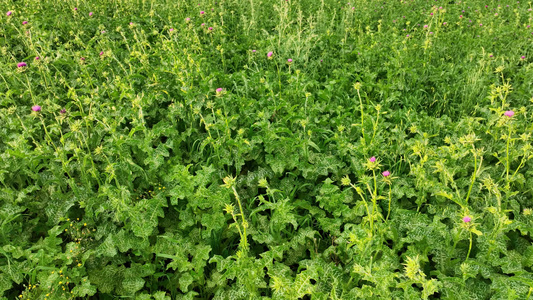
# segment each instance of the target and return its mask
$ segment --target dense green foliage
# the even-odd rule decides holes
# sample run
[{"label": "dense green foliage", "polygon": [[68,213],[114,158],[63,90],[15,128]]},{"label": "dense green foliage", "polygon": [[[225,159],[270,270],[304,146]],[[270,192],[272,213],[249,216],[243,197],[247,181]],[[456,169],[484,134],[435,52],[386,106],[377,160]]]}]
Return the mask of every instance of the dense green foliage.
[{"label": "dense green foliage", "polygon": [[100,1],[0,0],[0,157],[0,299],[351,299],[527,299],[533,291],[533,150],[531,143],[533,100],[533,35],[531,2],[505,0],[497,1],[390,1],[276,0],[162,1],[126,0]]}]

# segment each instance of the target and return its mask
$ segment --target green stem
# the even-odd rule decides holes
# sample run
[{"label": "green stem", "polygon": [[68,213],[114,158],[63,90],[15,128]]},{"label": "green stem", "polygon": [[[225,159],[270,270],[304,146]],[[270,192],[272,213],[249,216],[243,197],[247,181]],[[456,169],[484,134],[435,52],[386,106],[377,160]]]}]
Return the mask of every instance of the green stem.
[{"label": "green stem", "polygon": [[373,135],[371,139],[370,145],[372,145],[374,139],[377,131],[377,127],[379,122],[379,116],[380,114],[378,109],[376,121],[374,124],[373,129]]},{"label": "green stem", "polygon": [[245,252],[248,248],[247,237],[246,230],[247,226],[246,222],[244,218],[244,213],[243,211],[241,202],[237,192],[234,186],[232,186],[232,189],[238,203],[240,211],[240,214],[242,218],[243,234],[243,245]]},{"label": "green stem", "polygon": [[360,105],[361,119],[361,127],[363,138],[363,142],[364,140],[366,145],[365,133],[364,128],[364,114],[363,109],[362,98],[361,98],[359,90],[357,90],[358,97],[360,101]]},{"label": "green stem", "polygon": [[471,251],[472,245],[472,234],[470,231],[469,238],[470,242],[469,244],[469,248],[466,259],[465,258],[465,263],[468,259]]},{"label": "green stem", "polygon": [[509,152],[509,148],[511,137],[511,127],[509,124],[509,132],[507,137],[506,154],[506,160],[507,158],[506,167],[506,175],[507,185],[509,185]]},{"label": "green stem", "polygon": [[388,213],[386,219],[387,221],[388,219],[390,214],[391,208],[391,186],[389,183],[389,198]]},{"label": "green stem", "polygon": [[370,220],[371,234],[372,236],[373,230],[373,217],[370,213],[370,211],[366,200],[362,194],[363,193],[358,192],[356,187],[352,184],[350,184],[358,193],[362,199],[364,203],[366,210]]},{"label": "green stem", "polygon": [[477,157],[475,152],[475,148],[473,145],[474,163],[474,171],[471,182],[467,195],[466,199],[465,200],[465,205],[467,205],[470,194],[476,178],[477,168]]}]

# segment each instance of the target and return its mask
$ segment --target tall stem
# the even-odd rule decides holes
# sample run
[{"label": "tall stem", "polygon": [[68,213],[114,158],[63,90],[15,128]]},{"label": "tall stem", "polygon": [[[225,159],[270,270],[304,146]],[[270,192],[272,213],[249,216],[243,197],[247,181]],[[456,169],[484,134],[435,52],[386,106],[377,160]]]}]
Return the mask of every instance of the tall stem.
[{"label": "tall stem", "polygon": [[388,219],[390,214],[391,208],[391,186],[389,183],[389,198],[388,213],[386,219],[387,221]]},{"label": "tall stem", "polygon": [[472,177],[470,186],[468,191],[467,196],[465,200],[465,205],[467,205],[470,194],[476,178],[477,168],[477,156],[475,152],[475,148],[473,145],[474,163],[474,172]]},{"label": "tall stem", "polygon": [[240,214],[242,218],[243,234],[243,238],[242,236],[243,241],[243,245],[244,249],[242,250],[247,250],[248,248],[247,238],[246,229],[248,225],[244,218],[244,214],[240,199],[236,190],[234,186],[232,186],[232,189],[238,203],[240,211]]},{"label": "tall stem", "polygon": [[472,234],[470,231],[469,238],[470,242],[469,244],[469,248],[466,259],[465,258],[465,263],[468,259],[471,251],[472,245]]}]

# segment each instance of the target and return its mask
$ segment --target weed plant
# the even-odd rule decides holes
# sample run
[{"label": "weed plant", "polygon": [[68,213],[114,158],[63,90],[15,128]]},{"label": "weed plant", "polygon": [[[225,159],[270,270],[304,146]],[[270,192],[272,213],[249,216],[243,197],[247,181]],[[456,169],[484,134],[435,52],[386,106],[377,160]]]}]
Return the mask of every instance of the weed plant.
[{"label": "weed plant", "polygon": [[0,299],[309,299],[530,299],[533,289],[533,149],[531,145],[533,100],[533,14],[531,1],[359,0],[355,2],[326,0],[208,0],[188,1],[142,0],[100,1],[0,0]]}]

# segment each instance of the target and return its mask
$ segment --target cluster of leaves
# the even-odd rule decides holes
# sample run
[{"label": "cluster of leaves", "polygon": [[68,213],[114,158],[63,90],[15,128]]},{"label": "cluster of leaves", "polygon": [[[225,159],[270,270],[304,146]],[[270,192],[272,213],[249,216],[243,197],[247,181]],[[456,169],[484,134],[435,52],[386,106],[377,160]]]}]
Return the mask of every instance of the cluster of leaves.
[{"label": "cluster of leaves", "polygon": [[528,299],[533,291],[533,150],[531,146],[533,90],[531,4],[504,0],[488,5],[480,1],[360,1],[351,4],[345,1],[202,1],[198,3],[155,1],[84,2],[68,1],[0,0],[0,49],[0,299],[60,299],[128,297],[142,299]]}]

